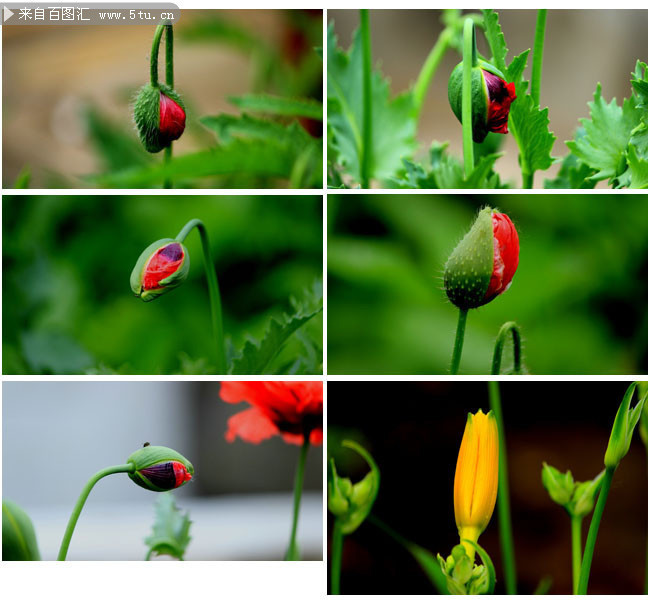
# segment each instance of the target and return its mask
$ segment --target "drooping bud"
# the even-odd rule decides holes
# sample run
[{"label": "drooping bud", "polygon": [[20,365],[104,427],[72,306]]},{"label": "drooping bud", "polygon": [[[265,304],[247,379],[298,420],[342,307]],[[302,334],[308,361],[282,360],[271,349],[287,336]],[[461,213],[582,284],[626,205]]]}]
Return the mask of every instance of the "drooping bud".
[{"label": "drooping bud", "polygon": [[360,481],[353,485],[349,478],[343,478],[338,475],[333,459],[330,460],[330,469],[328,473],[328,508],[340,523],[343,534],[349,534],[355,531],[363,522],[370,512],[378,493],[380,478],[379,470],[371,455],[362,447],[355,442],[346,440],[341,445],[354,450],[362,456],[370,466],[370,472]]},{"label": "drooping bud", "polygon": [[41,558],[32,521],[24,510],[14,502],[7,500],[2,500],[2,561],[39,561]]},{"label": "drooping bud", "polygon": [[191,463],[179,453],[167,447],[148,445],[135,452],[127,459],[127,463],[132,463],[136,469],[128,475],[134,482],[145,489],[157,492],[161,492],[178,488],[186,482],[191,480],[194,473],[194,469]]},{"label": "drooping bud", "polygon": [[147,84],[140,89],[134,107],[134,117],[140,138],[146,150],[152,153],[156,153],[167,147],[181,136],[185,127],[186,115],[184,103],[176,91],[160,82],[158,85]]},{"label": "drooping bud", "polygon": [[516,229],[507,215],[486,207],[480,213],[469,231],[452,252],[445,266],[444,283],[447,295],[451,302],[461,309],[475,308],[484,305],[508,289],[519,264],[519,241]]},{"label": "drooping bud", "polygon": [[150,301],[178,286],[185,281],[189,272],[190,262],[188,251],[182,244],[172,239],[161,239],[148,246],[140,255],[132,272],[130,280],[131,288],[136,296],[140,297],[145,302]]},{"label": "drooping bud", "polygon": [[542,472],[542,483],[552,500],[556,503],[564,507],[569,503],[573,495],[574,491],[576,485],[570,470],[563,474],[557,469],[544,462]]},{"label": "drooping bud", "polygon": [[643,396],[634,409],[630,409],[631,401],[637,384],[634,382],[628,387],[615,418],[604,460],[604,465],[608,468],[615,469],[629,450],[633,433],[636,426],[641,416],[641,412],[645,403],[647,402],[647,393]]},{"label": "drooping bud", "polygon": [[[486,137],[488,132],[492,132],[504,134],[508,133],[508,117],[511,103],[516,99],[514,83],[507,83],[501,73],[494,67],[480,60],[478,65],[472,68],[471,90],[472,108],[472,132],[474,142],[481,143]],[[451,108],[458,120],[462,123],[462,95],[463,63],[461,62],[451,73],[448,84],[448,97]]]}]

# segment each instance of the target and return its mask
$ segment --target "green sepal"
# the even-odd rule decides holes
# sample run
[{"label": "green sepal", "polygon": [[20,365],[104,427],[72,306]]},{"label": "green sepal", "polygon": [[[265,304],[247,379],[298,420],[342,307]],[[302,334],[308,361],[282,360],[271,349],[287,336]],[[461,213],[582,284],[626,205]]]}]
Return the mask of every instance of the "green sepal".
[{"label": "green sepal", "polygon": [[564,507],[568,505],[572,498],[576,485],[570,470],[565,473],[561,473],[558,469],[543,462],[542,474],[541,476],[542,482],[552,500],[556,503]]},{"label": "green sepal", "polygon": [[[149,245],[140,255],[132,271],[130,278],[130,285],[134,294],[146,302],[152,301],[159,296],[177,287],[185,281],[189,273],[190,265],[190,259],[189,254],[185,246],[176,240],[170,238],[166,238],[157,241]],[[160,281],[161,287],[150,290],[143,290],[142,285],[144,278],[144,272],[150,258],[160,249],[171,243],[177,243],[181,245],[184,255],[184,259],[178,270],[168,277]]]},{"label": "green sepal", "polygon": [[148,152],[153,153],[159,152],[171,144],[170,140],[160,134],[160,94],[162,93],[174,101],[186,112],[185,106],[181,98],[175,90],[164,84],[153,85],[149,82],[139,90],[134,106],[134,118],[142,144]]},{"label": "green sepal", "polygon": [[469,231],[452,252],[445,266],[444,279],[445,290],[449,299],[453,304],[461,309],[475,308],[485,304],[485,297],[490,281],[493,269],[494,255],[494,239],[492,219],[493,210],[489,207],[485,207],[480,213]]},{"label": "green sepal", "polygon": [[371,511],[379,489],[380,477],[379,469],[371,455],[361,446],[351,440],[344,440],[341,446],[354,450],[364,458],[370,467],[370,472],[360,481],[353,485],[350,479],[338,476],[333,459],[330,459],[330,469],[328,473],[328,508],[341,524],[343,534],[349,534],[355,531],[363,522]]},{"label": "green sepal", "polygon": [[32,521],[24,510],[14,502],[7,500],[3,500],[2,505],[2,561],[39,561],[41,558]]},{"label": "green sepal", "polygon": [[584,517],[590,513],[593,509],[596,501],[596,497],[602,485],[605,472],[603,469],[593,480],[582,482],[576,482],[576,486],[571,500],[567,507],[569,514],[575,517]]},{"label": "green sepal", "polygon": [[175,461],[183,464],[188,472],[193,476],[194,472],[193,465],[186,458],[176,451],[168,447],[147,445],[133,453],[126,461],[134,466],[134,471],[128,473],[129,478],[138,485],[148,490],[159,492],[163,492],[167,490],[156,486],[145,476],[140,471],[144,469],[161,463],[165,463]]},{"label": "green sepal", "polygon": [[[484,77],[482,73],[485,64],[482,60],[480,65],[472,68],[471,91],[472,119],[472,134],[474,142],[479,143],[483,142],[488,133],[488,92]],[[448,99],[453,112],[457,118],[462,124],[462,109],[463,63],[461,62],[454,69],[449,77],[448,86]],[[492,72],[496,69],[486,69]]]},{"label": "green sepal", "polygon": [[640,418],[643,407],[647,400],[647,393],[639,402],[634,409],[630,409],[630,405],[637,383],[633,382],[628,388],[620,405],[615,418],[604,460],[604,465],[608,468],[616,468],[622,459],[628,452],[634,430]]}]

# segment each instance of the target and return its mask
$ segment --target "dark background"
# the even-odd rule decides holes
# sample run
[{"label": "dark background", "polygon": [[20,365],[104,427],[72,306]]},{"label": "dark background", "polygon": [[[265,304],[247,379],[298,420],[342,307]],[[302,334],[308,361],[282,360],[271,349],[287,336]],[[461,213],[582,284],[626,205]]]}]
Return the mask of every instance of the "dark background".
[{"label": "dark background", "polygon": [[[453,485],[457,456],[468,412],[490,409],[486,382],[328,382],[328,453],[334,456],[339,474],[358,482],[369,469],[352,451],[340,451],[340,439],[347,437],[358,441],[371,452],[381,471],[380,489],[372,513],[409,540],[446,557],[458,540],[453,507]],[[603,458],[616,412],[629,382],[503,382],[501,388],[508,455],[511,504],[519,594],[532,594],[543,577],[552,577],[551,594],[571,594],[571,560],[570,519],[563,509],[552,501],[540,481],[543,460],[564,472],[570,468],[576,481],[592,480],[603,468]],[[589,584],[589,594],[642,594],[647,550],[647,453],[636,431],[629,452],[616,471],[598,535]],[[412,556],[372,524],[366,522],[344,542],[341,588],[343,594],[432,594],[436,592]],[[479,541],[495,563],[497,579],[495,594],[504,593],[496,506],[493,517]],[[583,548],[591,517],[592,513],[583,520]],[[331,537],[332,516],[328,516]]]}]

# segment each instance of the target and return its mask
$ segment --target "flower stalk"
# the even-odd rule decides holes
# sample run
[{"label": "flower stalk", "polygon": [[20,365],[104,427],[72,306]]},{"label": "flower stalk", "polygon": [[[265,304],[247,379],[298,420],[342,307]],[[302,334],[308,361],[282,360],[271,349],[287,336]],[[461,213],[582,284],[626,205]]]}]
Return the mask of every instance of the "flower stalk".
[{"label": "flower stalk", "polygon": [[467,18],[464,23],[463,38],[463,68],[462,91],[462,116],[463,150],[465,178],[469,178],[474,169],[473,137],[472,118],[472,68],[477,65],[477,55],[475,31],[472,18]]},{"label": "flower stalk", "polygon": [[291,561],[296,561],[300,560],[300,555],[296,540],[297,531],[303,486],[305,468],[306,460],[309,448],[309,436],[305,436],[303,444],[301,448],[298,464],[295,477],[294,488],[294,494],[293,517],[289,546],[286,556],[286,560]]},{"label": "flower stalk", "polygon": [[464,341],[465,330],[468,312],[468,309],[464,308],[460,308],[457,326],[454,346],[452,354],[450,373],[452,375],[458,374]]},{"label": "flower stalk", "polygon": [[363,78],[362,82],[363,100],[362,141],[361,164],[361,188],[369,188],[372,170],[372,55],[369,16],[369,9],[361,9],[360,14],[360,23],[362,46],[362,56]]},{"label": "flower stalk", "polygon": [[501,370],[501,365],[503,350],[509,334],[511,334],[513,343],[514,374],[518,375],[522,373],[521,362],[521,335],[518,326],[514,321],[504,323],[497,336],[494,350],[491,375],[499,375]]}]

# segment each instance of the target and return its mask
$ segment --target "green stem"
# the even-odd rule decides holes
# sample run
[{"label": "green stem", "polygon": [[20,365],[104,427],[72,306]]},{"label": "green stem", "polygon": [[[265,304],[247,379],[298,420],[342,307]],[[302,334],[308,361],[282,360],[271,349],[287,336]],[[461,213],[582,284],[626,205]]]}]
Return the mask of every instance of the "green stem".
[{"label": "green stem", "polygon": [[369,20],[369,13],[367,9],[361,9],[360,14],[360,23],[362,43],[363,93],[362,149],[361,156],[361,188],[369,188],[372,169],[372,95],[371,91],[372,79],[372,63],[370,29]]},{"label": "green stem", "polygon": [[534,173],[530,173],[522,170],[522,187],[525,189],[532,189],[533,187]]},{"label": "green stem", "polygon": [[531,81],[531,94],[534,104],[539,107],[540,103],[541,82],[544,44],[545,38],[546,19],[547,9],[538,10],[533,51],[533,57]]},{"label": "green stem", "polygon": [[505,429],[501,404],[499,384],[496,380],[488,382],[490,406],[495,416],[497,424],[499,440],[499,462],[497,502],[500,539],[504,571],[506,593],[515,595],[517,586],[515,556],[511,517],[509,487],[507,455],[506,448]]},{"label": "green stem", "polygon": [[500,374],[503,349],[509,333],[512,335],[514,364],[514,373],[518,375],[521,374],[521,337],[517,323],[511,321],[503,324],[497,336],[494,350],[491,374],[496,375]]},{"label": "green stem", "polygon": [[581,542],[581,533],[582,517],[578,516],[571,516],[571,529],[572,551],[572,566],[573,588],[573,593],[575,596],[578,592],[578,588],[580,577],[580,572],[582,559]]},{"label": "green stem", "polygon": [[150,60],[150,82],[152,86],[158,86],[158,55],[162,36],[165,30],[165,23],[161,23],[156,28],[153,39]]},{"label": "green stem", "polygon": [[204,264],[208,286],[211,309],[212,327],[215,340],[215,347],[217,358],[217,374],[226,374],[226,364],[225,341],[223,325],[221,297],[213,261],[212,260],[209,240],[206,228],[202,221],[198,219],[191,219],[183,228],[176,237],[176,240],[182,243],[193,228],[196,227],[199,232],[204,256]]},{"label": "green stem", "polygon": [[477,62],[475,33],[473,20],[469,18],[464,21],[463,42],[463,76],[462,99],[462,110],[463,152],[465,177],[468,179],[474,168],[474,161],[472,127],[472,100],[471,95],[472,73],[472,68]]},{"label": "green stem", "polygon": [[331,595],[339,595],[340,593],[341,567],[342,563],[343,535],[342,526],[339,520],[337,518],[334,523],[332,538],[331,561]]},{"label": "green stem", "polygon": [[585,546],[584,554],[580,571],[580,578],[577,594],[587,594],[588,583],[598,531],[611,485],[615,468],[607,467],[605,473],[601,489],[591,521]]},{"label": "green stem", "polygon": [[462,353],[465,329],[468,311],[468,309],[459,309],[459,316],[457,326],[456,334],[451,363],[450,373],[454,375],[458,373],[459,366]]},{"label": "green stem", "polygon": [[301,448],[299,460],[294,483],[294,496],[293,519],[289,547],[287,552],[286,559],[290,561],[296,561],[300,559],[296,539],[303,485],[306,459],[309,447],[309,435],[305,435],[303,444]]},{"label": "green stem", "polygon": [[[167,167],[172,157],[172,145],[171,141],[169,145],[164,149],[163,162],[164,166]],[[171,179],[169,176],[165,176],[163,183],[163,189],[172,189],[172,184]]]},{"label": "green stem", "polygon": [[[166,21],[164,26],[166,33],[166,83],[170,88],[174,89],[174,70],[173,49],[174,45],[173,36],[173,25]],[[170,142],[169,146],[165,148],[164,161],[165,165],[168,165],[172,157],[172,143]],[[166,177],[163,182],[163,186],[165,189],[169,189],[173,187],[171,177]]]},{"label": "green stem", "polygon": [[96,473],[85,485],[74,507],[66,528],[61,544],[57,559],[59,561],[64,561],[66,558],[71,539],[77,522],[86,500],[95,484],[101,479],[109,475],[119,473],[131,473],[136,469],[132,462],[124,465],[113,466],[106,468]]},{"label": "green stem", "polygon": [[413,95],[416,118],[418,121],[430,85],[441,62],[449,47],[454,32],[453,28],[447,27],[441,33],[426,59],[419,74],[413,89]]}]

